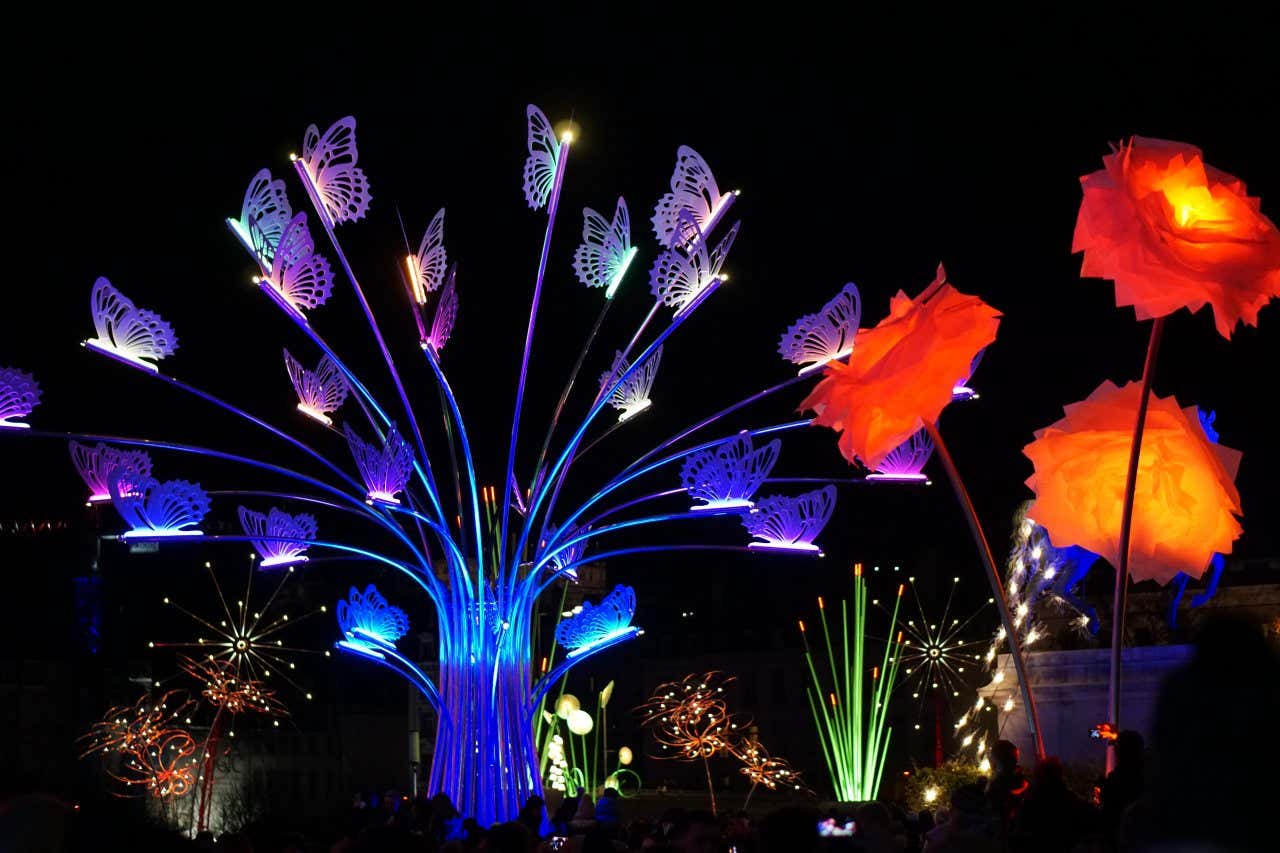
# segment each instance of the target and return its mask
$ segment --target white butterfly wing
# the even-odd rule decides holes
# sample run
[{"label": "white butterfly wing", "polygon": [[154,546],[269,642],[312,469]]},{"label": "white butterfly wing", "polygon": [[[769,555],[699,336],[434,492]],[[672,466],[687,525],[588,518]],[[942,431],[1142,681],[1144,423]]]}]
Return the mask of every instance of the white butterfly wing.
[{"label": "white butterfly wing", "polygon": [[264,168],[255,175],[247,188],[242,205],[240,223],[245,232],[250,234],[254,251],[269,265],[275,250],[292,215],[284,182],[280,179],[273,179],[269,170]]},{"label": "white butterfly wing", "polygon": [[114,341],[115,331],[123,317],[135,310],[134,304],[117,289],[104,277],[99,277],[95,282],[91,294],[91,311],[96,333],[98,339],[109,344]]},{"label": "white butterfly wing", "polygon": [[855,284],[849,283],[816,314],[805,315],[795,322],[783,335],[779,344],[779,353],[794,364],[816,363],[829,360],[852,347],[860,322],[860,294]]},{"label": "white butterfly wing", "polygon": [[578,246],[575,252],[573,266],[578,280],[588,287],[603,287],[608,285],[616,268],[617,262],[611,241],[613,230],[612,224],[598,213],[590,208],[584,208],[583,243]]},{"label": "white butterfly wing", "polygon": [[371,200],[368,182],[362,169],[356,165],[358,157],[355,132],[356,124],[354,117],[348,116],[337,121],[321,137],[315,125],[309,126],[304,136],[303,159],[321,197],[327,212],[335,223],[358,220],[364,216]]},{"label": "white butterfly wing", "polygon": [[458,300],[456,290],[456,267],[449,271],[432,319],[430,338],[430,342],[438,354],[442,350],[450,338],[456,319],[458,308]]},{"label": "white butterfly wing", "polygon": [[554,183],[555,176],[558,166],[561,146],[547,118],[538,107],[529,104],[526,111],[528,130],[527,140],[528,156],[524,164],[523,181],[524,194],[529,207],[536,210],[541,208],[546,204]]},{"label": "white butterfly wing", "polygon": [[689,146],[682,146],[678,149],[676,166],[671,179],[671,191],[663,195],[656,206],[652,222],[655,236],[662,246],[671,246],[678,233],[678,220],[682,213],[691,214],[700,226],[707,226],[713,212],[723,199],[710,168],[699,154]]},{"label": "white butterfly wing", "polygon": [[313,309],[323,304],[332,293],[332,273],[327,260],[314,252],[314,242],[306,223],[306,213],[299,213],[290,222],[283,234],[272,265],[272,280],[286,300],[297,308]]},{"label": "white butterfly wing", "polygon": [[417,271],[423,294],[433,292],[442,285],[447,269],[447,253],[443,242],[445,209],[441,208],[431,220],[420,244],[416,257]]}]

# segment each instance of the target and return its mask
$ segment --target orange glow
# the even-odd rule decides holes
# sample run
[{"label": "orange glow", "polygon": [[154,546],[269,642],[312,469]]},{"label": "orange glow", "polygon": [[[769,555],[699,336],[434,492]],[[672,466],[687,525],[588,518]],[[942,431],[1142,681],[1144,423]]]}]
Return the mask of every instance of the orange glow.
[{"label": "orange glow", "polygon": [[[1136,483],[1130,554],[1130,574],[1134,581],[1152,579],[1165,585],[1180,571],[1200,578],[1214,553],[1229,553],[1242,530],[1237,518],[1242,509],[1234,481],[1241,457],[1240,452],[1209,441],[1200,425],[1196,408],[1180,409],[1175,398],[1151,396]],[[1114,566],[1119,562],[1119,534],[1125,480],[1141,387],[1137,381],[1120,388],[1106,381],[1084,401],[1066,406],[1064,418],[1035,434],[1036,440],[1022,449],[1036,470],[1026,482],[1037,494],[1026,514],[1045,527],[1055,547],[1078,545],[1102,556]]]},{"label": "orange glow", "polygon": [[952,396],[955,384],[969,375],[974,357],[996,338],[1000,314],[977,297],[962,294],[946,282],[945,271],[939,266],[936,279],[914,300],[901,291],[890,302],[890,314],[872,329],[861,329],[856,333],[854,354],[846,365],[834,360],[824,368],[824,377],[799,407],[817,412],[813,423],[839,431],[839,449],[848,461],[860,460],[867,468],[876,468],[885,456],[929,423],[935,423]]},{"label": "orange glow", "polygon": [[544,656],[541,662],[541,673],[546,673],[548,666],[548,657]]},{"label": "orange glow", "polygon": [[834,707],[838,704],[834,692],[829,693],[830,704]]},{"label": "orange glow", "polygon": [[1210,304],[1218,332],[1229,339],[1238,324],[1256,325],[1259,309],[1280,294],[1280,230],[1260,211],[1260,200],[1247,195],[1244,183],[1205,164],[1200,149],[1182,143],[1136,137],[1103,160],[1104,168],[1081,178],[1083,197],[1074,234],[1073,251],[1085,253],[1081,276],[1113,279],[1117,306],[1133,306],[1139,320],[1166,316],[1184,307],[1193,313]]},{"label": "orange glow", "polygon": [[897,639],[897,641],[900,645],[903,641],[904,635],[904,631],[899,631]]},{"label": "orange glow", "polygon": [[877,679],[879,674],[879,666],[873,667],[873,671],[872,676],[873,680]]},{"label": "orange glow", "polygon": [[899,597],[901,597],[904,591],[905,586],[904,584],[900,584],[898,588],[898,592],[897,593]]},{"label": "orange glow", "polygon": [[863,565],[860,561],[854,564],[854,577],[861,577],[863,572]]},{"label": "orange glow", "polygon": [[427,300],[426,293],[421,280],[416,257],[412,255],[408,255],[405,259],[408,277],[411,286],[414,299],[420,305],[425,305]]},{"label": "orange glow", "polygon": [[824,610],[824,603],[823,599],[820,595],[817,599],[818,605],[820,610]]},{"label": "orange glow", "polygon": [[805,624],[803,620],[798,620],[799,626],[800,631],[803,633],[805,632]]}]

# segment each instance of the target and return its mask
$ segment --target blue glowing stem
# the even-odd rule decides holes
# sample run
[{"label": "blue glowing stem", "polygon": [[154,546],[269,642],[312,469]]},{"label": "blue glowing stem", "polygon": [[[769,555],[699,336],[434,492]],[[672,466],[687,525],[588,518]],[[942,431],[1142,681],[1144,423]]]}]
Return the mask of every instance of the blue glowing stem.
[{"label": "blue glowing stem", "polygon": [[450,716],[432,679],[417,666],[394,649],[379,645],[347,641],[340,641],[334,644],[340,651],[359,656],[390,669],[411,683],[428,700],[439,716],[441,725],[453,725]]},{"label": "blue glowing stem", "polygon": [[793,377],[756,393],[721,410],[663,442],[639,457],[630,464],[628,468],[643,464],[646,460],[722,418],[735,412],[765,397],[790,387],[810,377]]},{"label": "blue glowing stem", "polygon": [[[675,332],[718,287],[721,282],[717,278],[695,297],[685,312],[674,319],[640,355],[614,381],[612,385],[602,391],[548,474],[547,481],[555,483],[553,495],[558,495],[571,459],[590,425],[605,405],[609,397]],[[546,482],[533,495],[516,553],[522,553],[532,531],[532,525],[547,494]],[[554,509],[555,496],[551,496],[545,516],[549,519]],[[517,572],[512,572],[512,583]],[[545,533],[546,521],[540,539]]]},{"label": "blue glowing stem", "polygon": [[[554,543],[562,532],[571,530],[576,522],[589,508],[614,491],[632,481],[662,466],[683,459],[690,454],[719,445],[734,436],[728,436],[712,440],[651,462],[641,468],[625,470],[598,490],[560,525],[556,536],[551,537],[548,546]],[[800,428],[808,427],[812,423],[808,420],[800,420],[747,431],[753,437]]]},{"label": "blue glowing stem", "polygon": [[582,528],[592,528],[600,521],[609,516],[641,503],[681,494],[687,494],[687,488],[679,487],[641,496],[604,510],[583,524]]},{"label": "blue glowing stem", "polygon": [[340,468],[324,456],[298,439],[271,425],[242,409],[200,389],[180,380],[157,372],[148,374],[165,382],[172,386],[197,396],[221,408],[239,416],[260,427],[297,448],[325,466],[358,492],[363,490],[363,486],[348,475]]},{"label": "blue glowing stem", "polygon": [[541,557],[533,564],[531,572],[535,574],[557,555],[579,543],[620,530],[668,521],[698,519],[728,515],[741,515],[744,510],[740,507],[735,508],[708,508],[703,510],[661,514],[626,520],[602,527],[587,530],[572,537],[566,541],[556,543],[554,548],[550,542]]},{"label": "blue glowing stem", "polygon": [[[474,463],[468,435],[456,398],[434,351],[429,347],[422,347],[423,351],[436,376],[439,385],[446,399],[454,421],[458,427],[459,441],[462,447],[471,498],[471,512],[473,521],[477,563],[477,585],[482,590],[484,586],[483,568],[484,564],[483,551],[484,547],[480,519],[480,503]],[[470,588],[469,576],[466,577]],[[503,501],[504,507],[508,501]]]},{"label": "blue glowing stem", "polygon": [[[536,601],[554,581],[567,572],[586,564],[600,562],[617,557],[646,553],[681,551],[708,551],[746,553],[757,553],[744,545],[693,544],[670,544],[638,546],[593,554],[567,564],[560,571],[550,574],[541,584],[529,585],[527,601]],[[529,575],[530,581],[537,576]]]},{"label": "blue glowing stem", "polygon": [[[504,493],[513,478],[523,399],[541,293],[570,145],[567,140],[561,143],[557,159],[557,166],[548,209],[548,220],[544,235],[534,293],[529,316],[524,344],[513,417],[505,475],[500,486]],[[510,500],[503,500],[499,534],[499,577],[503,576],[508,558],[506,552],[510,506]],[[512,559],[518,563],[526,538],[522,536],[520,545]]]},{"label": "blue glowing stem", "polygon": [[[631,352],[646,329],[658,312],[662,304],[660,301],[656,301],[637,328],[632,337],[626,346],[621,352],[621,357],[624,361],[629,358]],[[606,398],[613,393],[611,389],[608,395],[603,393],[603,387],[597,401],[602,397]],[[700,297],[695,299],[698,304],[702,303]],[[690,304],[690,311],[697,306]]]},{"label": "blue glowing stem", "polygon": [[833,478],[828,477],[768,477],[761,482],[766,483],[820,484],[841,485],[849,485],[866,484],[872,482],[865,477]]},{"label": "blue glowing stem", "polygon": [[407,417],[419,451],[422,468],[418,471],[443,528],[447,525],[428,457],[414,411],[408,400],[403,383],[371,309],[355,275],[336,236],[333,225],[317,193],[305,164],[302,160],[296,160],[295,168],[307,189],[307,193],[359,302],[389,371]]},{"label": "blue glowing stem", "polygon": [[421,571],[410,565],[375,552],[342,543],[324,540],[265,535],[259,536],[209,534],[175,537],[167,537],[162,534],[151,536],[140,533],[129,537],[128,541],[147,541],[152,540],[170,542],[242,542],[265,541],[298,544],[319,548],[326,548],[356,555],[385,564],[408,576],[424,590],[440,612],[444,612],[444,603],[428,580],[439,583],[429,571]]}]

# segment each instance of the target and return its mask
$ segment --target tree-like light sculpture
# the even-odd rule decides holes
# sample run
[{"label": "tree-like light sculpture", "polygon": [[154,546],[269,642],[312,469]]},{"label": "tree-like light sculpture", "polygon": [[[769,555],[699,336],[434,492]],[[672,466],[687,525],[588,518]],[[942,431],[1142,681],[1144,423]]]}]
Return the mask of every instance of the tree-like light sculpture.
[{"label": "tree-like light sculpture", "polygon": [[813,541],[830,518],[835,506],[835,485],[828,485],[820,489],[794,497],[776,495],[760,499],[751,511],[742,515],[742,522],[750,534],[758,540],[748,544],[752,550],[770,550],[821,553],[820,549]]},{"label": "tree-like light sculpture", "polygon": [[922,471],[934,451],[934,445],[926,431],[919,431],[907,441],[889,453],[873,472],[867,475],[868,481],[915,482],[929,483],[928,478]]},{"label": "tree-like light sculpture", "polygon": [[240,506],[237,511],[242,528],[261,558],[260,567],[264,569],[286,567],[308,561],[306,553],[308,543],[317,536],[317,521],[313,515],[302,513],[292,515],[274,507],[265,514]]},{"label": "tree-like light sculpture", "polygon": [[69,444],[73,465],[91,491],[87,500],[90,504],[111,501],[108,478],[114,468],[144,477],[150,477],[152,466],[150,456],[143,450],[124,450],[112,447],[102,442],[88,446],[72,440]]},{"label": "tree-like light sculpture", "polygon": [[154,373],[159,369],[154,362],[173,354],[177,347],[177,338],[171,326],[153,311],[138,308],[105,278],[101,277],[96,281],[91,296],[91,310],[97,337],[84,341],[84,346],[128,364]]},{"label": "tree-like light sculpture", "polygon": [[[848,604],[842,600],[840,616],[842,631],[840,646],[834,646],[828,623],[823,598],[818,599],[820,619],[828,664],[821,676],[815,663],[804,621],[799,622],[811,682],[807,694],[832,785],[838,800],[860,802],[877,798],[892,730],[887,728],[889,696],[902,660],[903,634],[899,630],[896,639],[885,642],[881,663],[870,670],[870,684],[866,684],[867,670],[864,663],[868,593],[861,563],[854,565],[854,593],[852,629],[849,622]],[[900,584],[891,617],[889,634],[892,638],[903,590]],[[844,650],[838,656],[836,648]]]},{"label": "tree-like light sculpture", "polygon": [[[205,492],[177,481],[165,485],[126,470],[105,481],[136,539],[186,534],[169,542],[253,543],[265,559],[328,550],[391,567],[406,576],[434,607],[439,619],[439,677],[431,679],[388,644],[355,632],[342,639],[341,650],[390,667],[421,689],[440,716],[428,790],[446,792],[461,811],[486,824],[514,818],[527,798],[542,789],[533,729],[545,696],[572,666],[640,632],[630,625],[631,595],[619,592],[574,620],[591,639],[553,655],[536,673],[530,643],[539,596],[589,562],[672,550],[749,552],[742,535],[727,542],[665,542],[646,534],[656,526],[742,511],[688,509],[686,490],[661,484],[683,460],[737,438],[714,429],[718,421],[800,382],[794,374],[706,416],[614,468],[594,466],[586,482],[579,459],[646,405],[662,346],[718,293],[735,228],[720,225],[736,193],[721,193],[704,159],[682,148],[670,187],[654,214],[658,237],[649,289],[658,296],[622,347],[591,350],[609,306],[624,302],[621,286],[640,269],[624,202],[619,201],[611,221],[587,212],[584,248],[571,259],[590,292],[602,294],[598,316],[570,372],[535,458],[521,428],[537,323],[571,146],[536,107],[529,107],[523,192],[530,207],[547,215],[521,357],[501,479],[493,487],[479,484],[473,438],[440,358],[458,317],[458,266],[445,253],[442,217],[437,213],[415,255],[390,261],[418,333],[424,365],[440,394],[418,395],[399,370],[336,230],[339,225],[363,218],[370,205],[369,180],[358,163],[354,119],[344,118],[324,132],[310,127],[293,170],[312,207],[298,212],[270,173],[257,172],[230,230],[252,255],[266,293],[313,348],[289,366],[299,401],[328,418],[345,391],[357,404],[341,426],[356,468],[222,398],[157,371],[146,374],[241,419],[272,445],[254,455],[149,438],[27,430],[8,433],[215,459],[219,480],[251,468],[270,483],[221,483],[211,492],[218,509],[265,513],[250,498],[300,502],[328,528],[330,513],[357,520],[382,536],[382,542],[315,540],[309,524],[299,531],[254,514],[241,534],[196,535],[193,529],[210,507]],[[390,407],[314,327],[314,313],[333,292],[336,276],[353,297],[377,346],[396,405]],[[798,498],[770,498],[753,530],[768,546],[816,556],[813,538],[830,514],[833,489]],[[34,403],[34,386],[24,374],[0,370],[0,419],[26,414]],[[585,389],[581,418],[560,430],[568,399],[591,354],[608,378]],[[811,423],[798,417],[747,431],[754,447]],[[441,402],[443,430],[429,430],[413,396]],[[335,429],[324,429],[315,441],[333,442]],[[612,405],[624,415],[616,421],[601,414]],[[299,366],[304,363],[321,365],[308,375]]]},{"label": "tree-like light sculpture", "polygon": [[779,343],[779,353],[794,364],[801,365],[799,375],[805,375],[824,366],[832,361],[848,357],[853,351],[861,314],[860,294],[855,284],[849,283],[817,313],[803,316],[784,333]]},{"label": "tree-like light sculpture", "polygon": [[681,471],[681,478],[688,496],[703,502],[694,506],[693,510],[714,509],[751,508],[753,504],[751,499],[777,462],[781,444],[778,438],[758,449],[753,447],[750,432],[744,432],[716,447],[695,453],[686,458]]},{"label": "tree-like light sculpture", "polygon": [[32,375],[12,367],[0,367],[0,429],[29,429],[30,425],[16,419],[29,415],[39,402],[42,391]]},{"label": "tree-like light sculpture", "polygon": [[348,382],[335,362],[327,355],[322,357],[315,370],[308,370],[285,348],[284,357],[287,373],[299,400],[297,410],[327,426],[332,425],[331,415],[342,405],[349,393]]}]

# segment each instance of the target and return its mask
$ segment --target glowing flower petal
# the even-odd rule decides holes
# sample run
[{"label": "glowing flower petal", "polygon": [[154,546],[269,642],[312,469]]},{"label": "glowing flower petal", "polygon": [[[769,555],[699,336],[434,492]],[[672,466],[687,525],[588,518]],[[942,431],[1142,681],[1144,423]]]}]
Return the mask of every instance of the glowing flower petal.
[{"label": "glowing flower petal", "polygon": [[[1236,517],[1242,512],[1234,480],[1242,454],[1208,440],[1194,408],[1180,409],[1175,399],[1151,396],[1139,465],[1132,528],[1130,575],[1135,580],[1154,579],[1164,585],[1180,571],[1200,578],[1215,552],[1228,554],[1242,530]],[[1047,529],[1055,547],[1075,545],[1100,555],[1116,566],[1119,561],[1119,535],[1125,479],[1141,387],[1135,382],[1120,388],[1106,381],[1083,401],[1065,407],[1065,418],[1039,432],[1023,452],[1035,465],[1035,473],[1026,482],[1036,493],[1036,500],[1026,513]]]},{"label": "glowing flower petal", "polygon": [[1001,315],[979,298],[959,293],[947,282],[941,265],[935,280],[915,301],[900,292],[891,300],[890,315],[873,328],[860,330],[855,339],[855,353],[847,365],[832,361],[826,366],[823,378],[799,407],[818,412],[812,423],[840,431],[839,448],[848,461],[860,460],[869,468],[876,469],[890,452],[904,443],[927,423],[935,423],[946,405],[951,402],[957,381],[969,376],[975,355],[995,339]]},{"label": "glowing flower petal", "polygon": [[1083,198],[1074,234],[1073,251],[1085,253],[1081,276],[1113,279],[1117,306],[1133,305],[1139,320],[1166,316],[1184,307],[1193,313],[1209,303],[1218,332],[1228,339],[1239,322],[1256,326],[1259,309],[1280,293],[1280,231],[1260,210],[1260,200],[1247,195],[1244,183],[1205,164],[1200,150],[1188,144],[1137,137],[1103,159],[1104,169],[1082,177]]}]

